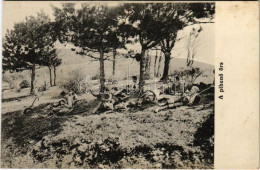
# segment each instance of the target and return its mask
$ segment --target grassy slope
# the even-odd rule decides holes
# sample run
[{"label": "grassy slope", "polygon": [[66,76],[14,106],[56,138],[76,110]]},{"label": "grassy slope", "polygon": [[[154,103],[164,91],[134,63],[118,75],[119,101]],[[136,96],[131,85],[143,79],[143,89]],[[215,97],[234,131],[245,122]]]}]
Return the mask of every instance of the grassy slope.
[{"label": "grassy slope", "polygon": [[[153,112],[153,107],[146,110],[133,113],[120,113],[116,112],[111,114],[91,115],[88,109],[92,108],[95,103],[91,103],[88,95],[86,98],[82,95],[82,99],[87,99],[87,103],[83,100],[78,109],[71,115],[63,117],[47,117],[48,111],[46,103],[53,103],[61,90],[57,88],[52,88],[48,91],[40,94],[41,98],[38,104],[40,104],[32,115],[22,115],[22,110],[29,105],[34,98],[30,96],[26,96],[28,89],[26,89],[19,94],[11,91],[4,91],[2,98],[2,109],[6,114],[2,116],[2,144],[1,148],[2,152],[2,167],[24,167],[22,168],[39,167],[54,168],[61,167],[65,168],[80,167],[105,167],[118,168],[122,167],[151,168],[166,167],[175,168],[183,168],[188,167],[207,168],[212,167],[212,149],[204,148],[202,151],[203,146],[195,146],[195,139],[194,135],[197,131],[207,119],[209,115],[213,115],[213,106],[203,108],[204,105],[199,106],[194,110],[191,108],[183,107],[170,111],[165,111],[155,114]],[[69,72],[75,69],[79,69],[92,77],[98,73],[98,62],[93,62],[89,64],[90,58],[78,56],[76,61],[73,52],[69,50],[65,50],[60,54],[65,61],[58,69],[58,81],[67,76]],[[131,59],[123,60],[122,58],[117,61],[117,78],[122,79],[127,76],[128,68],[125,66],[130,66],[130,75],[138,75],[139,67],[138,63]],[[171,70],[185,68],[185,59],[172,59],[171,66]],[[37,87],[41,84],[45,77],[48,81],[48,71],[44,68],[37,71]],[[193,65],[207,70],[212,70],[214,66],[198,62]],[[112,62],[106,61],[106,75],[110,78],[112,71]],[[209,80],[212,82],[213,75],[209,74],[210,78],[202,78],[202,81]],[[207,143],[206,147],[210,147],[208,140],[203,138],[203,141]],[[82,154],[84,153],[93,153],[92,156]],[[22,97],[19,101],[16,97]]]},{"label": "grassy slope", "polygon": [[[214,133],[210,133],[206,138],[199,134],[198,130],[213,112],[213,102],[209,102],[193,107],[189,107],[185,106],[170,110],[157,113],[153,113],[154,107],[151,107],[142,111],[123,113],[116,112],[108,114],[91,115],[89,109],[95,105],[95,101],[86,102],[82,101],[79,105],[83,108],[88,109],[81,113],[76,111],[64,116],[48,116],[48,110],[46,105],[42,105],[36,108],[33,114],[27,115],[22,115],[18,112],[11,113],[3,115],[2,144],[2,167],[22,168],[28,168],[32,167],[37,168],[79,168],[96,168],[100,167],[111,168],[156,168],[160,167],[167,168],[208,168],[212,167],[213,150],[211,148],[209,138]],[[213,128],[213,125],[207,125],[207,131]],[[194,142],[199,141],[199,145]]]}]

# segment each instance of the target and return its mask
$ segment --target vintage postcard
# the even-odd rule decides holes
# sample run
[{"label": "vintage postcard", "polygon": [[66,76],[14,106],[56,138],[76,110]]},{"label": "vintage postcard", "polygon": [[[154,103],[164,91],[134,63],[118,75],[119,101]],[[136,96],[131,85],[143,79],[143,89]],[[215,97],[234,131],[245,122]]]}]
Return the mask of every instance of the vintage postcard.
[{"label": "vintage postcard", "polygon": [[22,168],[111,169],[143,169],[170,169],[259,168],[259,2],[211,2],[117,1],[74,2],[62,1],[3,1],[2,31],[1,140],[1,168]]}]

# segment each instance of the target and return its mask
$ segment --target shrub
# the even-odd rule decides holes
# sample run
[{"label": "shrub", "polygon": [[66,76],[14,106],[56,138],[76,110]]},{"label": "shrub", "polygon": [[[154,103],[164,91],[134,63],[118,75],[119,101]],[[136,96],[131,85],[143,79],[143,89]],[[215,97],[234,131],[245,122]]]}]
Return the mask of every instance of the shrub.
[{"label": "shrub", "polygon": [[203,75],[204,72],[201,70],[199,69],[201,68],[190,68],[188,69],[176,71],[176,69],[173,74],[169,75],[170,77],[174,77],[185,78],[186,81],[191,83],[192,85],[198,77]]},{"label": "shrub", "polygon": [[91,80],[98,80],[99,78],[99,73],[96,73],[92,78],[91,76]]},{"label": "shrub", "polygon": [[41,85],[38,89],[39,92],[42,92],[48,90],[47,84],[45,80],[44,82],[45,83]]},{"label": "shrub", "polygon": [[10,80],[10,76],[7,75],[3,73],[2,76],[2,81],[5,82],[9,82]]},{"label": "shrub", "polygon": [[8,79],[8,84],[10,89],[12,89],[16,88],[16,85],[14,81],[10,79],[9,81]]},{"label": "shrub", "polygon": [[63,89],[68,91],[72,91],[79,94],[80,93],[84,92],[83,91],[81,88],[82,81],[83,83],[84,81],[86,76],[82,72],[82,71],[78,69],[79,70],[75,70],[69,73],[68,72],[68,76],[60,81],[58,84],[59,87]]},{"label": "shrub", "polygon": [[20,89],[22,89],[30,87],[29,82],[26,80],[22,80],[22,83],[21,81],[19,85]]}]

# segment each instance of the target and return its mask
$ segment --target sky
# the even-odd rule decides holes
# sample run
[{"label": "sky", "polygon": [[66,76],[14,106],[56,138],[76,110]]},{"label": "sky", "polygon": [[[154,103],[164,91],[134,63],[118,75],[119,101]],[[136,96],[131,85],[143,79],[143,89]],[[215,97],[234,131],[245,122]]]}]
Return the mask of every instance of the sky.
[{"label": "sky", "polygon": [[[52,5],[57,6],[57,7],[61,6],[61,2],[39,1],[4,1],[3,4],[2,32],[2,36],[6,35],[7,29],[12,29],[15,23],[19,22],[24,21],[26,16],[35,15],[42,10],[43,11],[50,16],[51,19],[54,19],[53,15]],[[202,25],[203,31],[200,33],[199,38],[200,45],[199,45],[197,54],[195,60],[214,65],[215,43],[215,23],[212,24],[203,24],[185,28],[178,33],[178,37],[183,39],[177,42],[176,42],[175,46],[172,51],[172,57],[181,58],[186,58],[186,48],[185,48],[188,36],[190,32],[193,27],[197,28]],[[138,51],[140,51],[141,45],[137,44],[132,47]],[[121,2],[109,2],[110,7],[116,5]],[[75,2],[76,6],[80,6],[80,2]],[[108,2],[100,2],[103,4]],[[94,2],[89,2],[92,3]]]}]

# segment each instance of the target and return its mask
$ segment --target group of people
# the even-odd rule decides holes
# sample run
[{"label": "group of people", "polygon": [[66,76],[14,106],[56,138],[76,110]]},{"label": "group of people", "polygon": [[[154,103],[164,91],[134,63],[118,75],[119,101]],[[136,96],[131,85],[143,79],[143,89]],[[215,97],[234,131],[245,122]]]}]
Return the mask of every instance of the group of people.
[{"label": "group of people", "polygon": [[[158,90],[153,91],[151,90],[147,90],[151,93],[146,93],[153,98],[153,101],[157,101],[159,106],[166,106],[164,105],[172,106],[170,105],[176,106],[176,103],[180,102],[184,104],[193,104],[195,100],[199,95],[199,91],[200,91],[199,87],[195,86],[191,86],[191,88],[187,88],[186,82],[184,80],[180,80],[177,76],[172,79],[170,78],[167,84],[165,84],[159,88],[159,93]],[[120,89],[115,85],[111,88],[106,88],[100,98],[99,104],[94,112],[98,112],[100,110],[106,111],[117,110],[127,110],[129,105],[136,106],[140,106],[143,101],[139,99],[135,101],[134,100],[130,100],[131,92],[138,91],[137,77],[133,75],[132,80],[124,89]],[[58,113],[66,113],[71,111],[76,103],[78,99],[77,94],[72,91],[67,92],[66,94],[63,90],[60,95],[63,99],[58,102],[54,103],[52,107],[53,112]],[[165,103],[160,105],[159,101],[163,98],[167,100],[166,105]],[[147,98],[147,94],[146,97],[143,97],[144,99]]]}]

